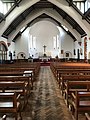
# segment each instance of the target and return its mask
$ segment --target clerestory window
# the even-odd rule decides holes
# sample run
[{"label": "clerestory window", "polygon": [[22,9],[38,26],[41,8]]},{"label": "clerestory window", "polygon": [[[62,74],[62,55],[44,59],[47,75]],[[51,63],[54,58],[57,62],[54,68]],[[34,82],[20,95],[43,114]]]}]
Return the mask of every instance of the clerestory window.
[{"label": "clerestory window", "polygon": [[8,15],[13,11],[16,6],[19,6],[19,3],[23,0],[0,0],[0,23],[4,20],[5,20]]},{"label": "clerestory window", "polygon": [[13,0],[0,0],[0,13],[4,14],[5,15],[10,9],[14,4],[15,1]]},{"label": "clerestory window", "polygon": [[90,0],[72,0],[73,4],[84,14],[90,7]]}]

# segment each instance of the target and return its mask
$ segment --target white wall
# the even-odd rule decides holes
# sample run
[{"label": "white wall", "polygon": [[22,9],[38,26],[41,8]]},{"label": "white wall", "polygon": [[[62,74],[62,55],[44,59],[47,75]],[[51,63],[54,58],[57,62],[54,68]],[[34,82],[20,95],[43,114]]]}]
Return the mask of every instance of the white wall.
[{"label": "white wall", "polygon": [[29,30],[27,28],[22,35],[16,40],[15,44],[16,58],[17,58],[18,53],[22,52],[23,54],[24,52],[27,59],[29,55],[28,50],[29,52],[28,47],[28,42],[29,36],[28,38]]},{"label": "white wall", "polygon": [[64,50],[64,54],[61,54],[61,58],[65,57],[65,53],[68,52],[72,53],[71,54],[71,58],[74,58],[73,52],[74,46],[74,42],[72,38],[71,39],[70,35],[68,35],[61,27],[60,31],[60,35],[61,43],[61,50]]},{"label": "white wall", "polygon": [[[11,42],[11,44],[8,48],[8,52],[11,51],[13,55],[13,52],[14,50],[15,52],[16,57],[15,55],[15,57],[13,56],[13,59],[16,58],[17,58],[18,53],[22,52],[25,53],[27,59],[31,54],[31,56],[34,55],[34,57],[38,57],[39,55],[44,53],[44,50],[43,45],[44,45],[48,46],[46,48],[46,53],[47,55],[51,55],[51,57],[54,57],[58,55],[61,58],[65,57],[65,52],[69,51],[71,53],[71,57],[74,58],[74,57],[77,58],[77,54],[74,56],[73,52],[74,48],[78,49],[79,47],[77,41],[74,46],[74,42],[72,38],[60,27],[58,27],[53,23],[49,21],[42,21],[38,22],[33,25],[29,28],[25,30],[23,34],[17,39],[15,43]],[[32,35],[32,37],[36,37],[36,48],[34,49],[35,48],[30,49],[30,35]],[[59,49],[57,48],[54,49],[53,41],[53,37],[58,35],[59,37]],[[64,50],[64,54],[61,54],[61,50]],[[4,41],[7,43],[7,39],[3,40]],[[10,59],[8,54],[7,58]]]},{"label": "white wall", "polygon": [[[36,53],[39,53],[44,54],[44,48],[43,47],[45,44],[46,48],[46,52],[45,50],[46,54],[51,54],[52,58],[53,56],[54,58],[57,53],[58,56],[58,51],[55,49],[54,51],[53,38],[53,37],[59,35],[59,31],[56,26],[57,25],[55,25],[49,21],[41,21],[36,23],[35,23],[30,30],[30,35],[33,35],[31,36],[36,37]],[[30,52],[30,54],[32,54],[34,53],[31,53],[31,49]],[[56,52],[56,54],[54,53]]]},{"label": "white wall", "polygon": [[[61,54],[61,49],[64,49],[64,52],[68,51],[71,52],[73,58],[73,40],[62,28],[58,29],[58,27],[54,24],[49,21],[42,21],[35,23],[32,27],[27,29],[22,35],[22,36],[17,39],[19,40],[16,40],[15,50],[17,55],[20,52],[25,52],[26,56],[27,59],[29,56],[29,52],[31,56],[34,55],[34,57],[38,57],[40,54],[41,52],[43,55],[44,51],[43,45],[44,45],[48,46],[46,48],[46,52],[47,56],[48,54],[52,56],[53,57],[57,56],[58,55],[60,57],[64,57]],[[36,48],[34,49],[35,48],[30,49],[30,35],[32,35],[32,37],[36,37]],[[53,37],[58,35],[59,37],[59,50],[58,48],[54,49],[53,41]]]}]

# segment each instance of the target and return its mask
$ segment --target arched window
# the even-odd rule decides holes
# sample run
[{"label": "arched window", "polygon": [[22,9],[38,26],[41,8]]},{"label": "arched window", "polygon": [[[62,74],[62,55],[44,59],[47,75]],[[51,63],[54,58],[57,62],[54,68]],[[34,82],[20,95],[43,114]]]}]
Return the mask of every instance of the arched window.
[{"label": "arched window", "polygon": [[7,49],[6,45],[2,42],[0,42],[0,62],[7,60]]}]

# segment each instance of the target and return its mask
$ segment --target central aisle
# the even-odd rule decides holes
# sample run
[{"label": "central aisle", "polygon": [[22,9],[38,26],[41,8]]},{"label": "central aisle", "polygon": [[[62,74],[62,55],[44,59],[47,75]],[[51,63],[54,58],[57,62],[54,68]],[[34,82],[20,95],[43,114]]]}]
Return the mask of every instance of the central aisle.
[{"label": "central aisle", "polygon": [[32,95],[30,97],[28,105],[25,108],[25,112],[24,110],[23,116],[25,120],[73,120],[73,119],[69,111],[68,110],[67,106],[66,106],[62,97],[60,93],[60,89],[59,89],[54,77],[51,71],[49,66],[42,66],[40,70],[40,72],[36,82],[35,81],[33,92],[32,90]]}]

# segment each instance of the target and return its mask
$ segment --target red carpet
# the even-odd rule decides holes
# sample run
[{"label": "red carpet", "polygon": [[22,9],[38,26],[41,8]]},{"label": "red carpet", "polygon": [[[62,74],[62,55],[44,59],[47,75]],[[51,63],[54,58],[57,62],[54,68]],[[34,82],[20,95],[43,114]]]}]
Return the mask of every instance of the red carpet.
[{"label": "red carpet", "polygon": [[41,66],[50,66],[50,62],[40,62]]}]

